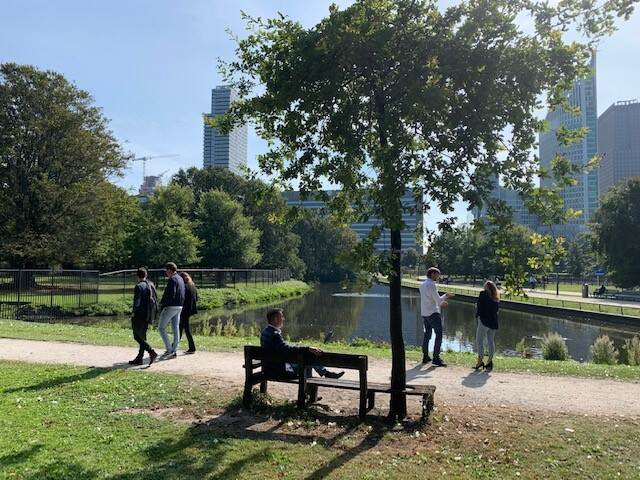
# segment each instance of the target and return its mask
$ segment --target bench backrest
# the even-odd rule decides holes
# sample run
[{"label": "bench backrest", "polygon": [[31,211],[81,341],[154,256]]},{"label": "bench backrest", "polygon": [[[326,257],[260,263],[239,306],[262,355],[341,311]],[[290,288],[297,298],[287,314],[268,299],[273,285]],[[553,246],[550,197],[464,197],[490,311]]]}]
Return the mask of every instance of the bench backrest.
[{"label": "bench backrest", "polygon": [[260,362],[266,359],[273,362],[296,363],[305,366],[321,364],[326,367],[331,367],[363,371],[367,371],[368,367],[368,361],[367,356],[328,352],[323,352],[321,356],[291,354],[279,355],[269,352],[265,352],[263,348],[259,346],[252,346],[248,345],[244,347],[245,353],[245,358],[250,365],[251,369],[259,368],[262,363],[253,363],[254,360]]}]

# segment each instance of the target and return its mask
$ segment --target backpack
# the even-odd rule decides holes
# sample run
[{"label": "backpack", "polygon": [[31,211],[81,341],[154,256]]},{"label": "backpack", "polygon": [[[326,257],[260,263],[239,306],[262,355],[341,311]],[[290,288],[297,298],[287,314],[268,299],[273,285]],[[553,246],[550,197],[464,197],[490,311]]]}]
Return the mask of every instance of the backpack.
[{"label": "backpack", "polygon": [[155,285],[151,281],[145,280],[148,286],[147,311],[147,323],[152,324],[157,319],[159,310],[159,306],[157,292]]}]

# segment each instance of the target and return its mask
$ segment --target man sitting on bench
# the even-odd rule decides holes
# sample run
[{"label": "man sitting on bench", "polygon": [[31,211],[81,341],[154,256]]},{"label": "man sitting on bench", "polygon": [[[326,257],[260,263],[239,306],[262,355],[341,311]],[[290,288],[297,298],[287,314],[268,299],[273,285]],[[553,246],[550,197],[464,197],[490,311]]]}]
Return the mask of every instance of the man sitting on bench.
[{"label": "man sitting on bench", "polygon": [[[291,345],[284,341],[282,333],[285,317],[282,309],[272,309],[267,314],[267,320],[268,324],[261,333],[261,346],[265,351],[277,354],[288,354],[304,352],[319,356],[323,353],[319,348],[308,346],[297,346]],[[279,379],[294,378],[298,377],[297,365],[263,360],[263,370],[267,378]],[[345,371],[337,372],[332,372],[321,366],[314,366],[313,369],[321,376],[333,379],[341,378]]]}]

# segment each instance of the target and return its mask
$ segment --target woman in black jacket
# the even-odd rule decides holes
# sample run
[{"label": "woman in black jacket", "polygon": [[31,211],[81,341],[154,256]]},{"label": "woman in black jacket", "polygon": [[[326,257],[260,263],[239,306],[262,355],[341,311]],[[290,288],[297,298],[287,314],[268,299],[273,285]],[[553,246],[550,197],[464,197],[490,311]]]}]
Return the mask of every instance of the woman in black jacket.
[{"label": "woman in black jacket", "polygon": [[191,333],[189,321],[190,320],[190,316],[197,313],[197,304],[198,296],[195,284],[189,274],[185,272],[180,272],[180,275],[184,281],[185,287],[185,298],[180,317],[180,338],[182,337],[182,333],[185,332],[188,340],[188,349],[184,354],[193,354],[196,350],[195,344]]},{"label": "woman in black jacket", "polygon": [[[477,302],[476,318],[477,320],[476,349],[478,356],[477,364],[474,368],[477,370],[483,367],[488,371],[491,371],[493,367],[493,358],[495,351],[495,335],[498,328],[499,293],[495,283],[491,281],[487,281],[484,286],[484,290],[480,292]],[[484,340],[486,336],[488,347],[488,360],[485,366],[484,361]]]}]

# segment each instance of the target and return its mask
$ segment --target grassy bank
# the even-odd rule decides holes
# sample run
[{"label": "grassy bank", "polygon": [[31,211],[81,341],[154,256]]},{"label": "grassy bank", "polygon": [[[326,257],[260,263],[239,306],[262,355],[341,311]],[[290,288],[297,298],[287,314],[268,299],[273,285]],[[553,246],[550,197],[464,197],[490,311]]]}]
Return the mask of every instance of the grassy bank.
[{"label": "grassy bank", "polygon": [[238,479],[413,479],[436,478],[493,479],[636,478],[640,473],[637,419],[590,417],[495,409],[442,407],[435,412],[430,425],[390,428],[379,419],[371,418],[361,425],[351,413],[340,415],[313,410],[300,414],[274,400],[250,412],[236,409],[235,392],[222,387],[189,383],[188,379],[165,374],[0,362],[0,478],[29,480],[52,479]]},{"label": "grassy bank", "polygon": [[[285,298],[301,296],[313,288],[305,282],[294,280],[272,284],[264,284],[257,286],[238,286],[234,288],[206,289],[199,289],[199,309],[206,310],[223,307],[232,307],[272,302]],[[79,308],[65,309],[67,313],[77,316],[105,316],[130,314],[133,295],[127,296],[119,294],[101,294],[96,304],[84,306]]]},{"label": "grassy bank", "polygon": [[[117,325],[83,326],[64,324],[46,324],[16,321],[0,320],[0,337],[39,340],[64,341],[97,345],[134,346],[130,331]],[[573,376],[592,378],[607,378],[631,381],[640,381],[640,368],[626,365],[603,365],[570,361],[551,361],[499,356],[495,358],[496,370],[501,371],[524,372],[536,374]],[[318,340],[309,340],[304,343],[317,346],[324,350],[367,355],[373,358],[391,359],[390,346],[357,339],[350,343],[336,342],[325,344]],[[199,349],[211,351],[237,351],[247,344],[257,344],[258,340],[255,336],[196,336],[195,340]],[[466,352],[446,352],[445,359],[450,365],[472,366],[475,362],[475,354]],[[407,359],[419,362],[422,353],[418,347],[407,347]],[[158,332],[149,332],[149,338],[152,345],[159,348],[162,346]]]}]

